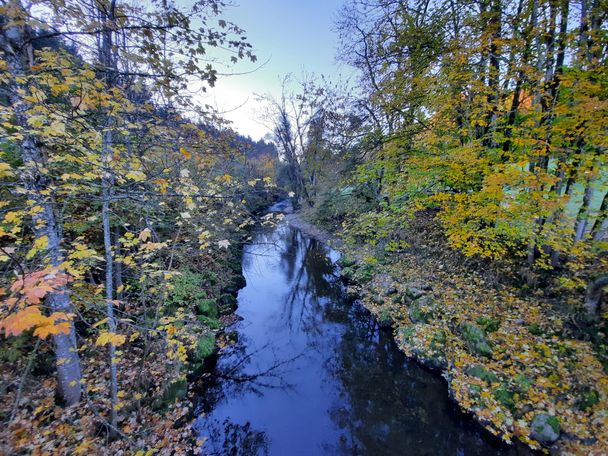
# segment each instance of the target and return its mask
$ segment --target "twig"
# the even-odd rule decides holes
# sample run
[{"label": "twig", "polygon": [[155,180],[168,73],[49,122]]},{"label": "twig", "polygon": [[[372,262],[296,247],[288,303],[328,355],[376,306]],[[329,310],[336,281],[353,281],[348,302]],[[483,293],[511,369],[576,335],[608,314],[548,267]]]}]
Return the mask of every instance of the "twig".
[{"label": "twig", "polygon": [[10,417],[9,422],[12,422],[16,415],[21,397],[27,378],[32,367],[33,363],[41,342],[41,338],[37,338],[36,343],[34,349],[30,355],[27,362],[24,372],[20,381],[16,396],[13,407]]}]

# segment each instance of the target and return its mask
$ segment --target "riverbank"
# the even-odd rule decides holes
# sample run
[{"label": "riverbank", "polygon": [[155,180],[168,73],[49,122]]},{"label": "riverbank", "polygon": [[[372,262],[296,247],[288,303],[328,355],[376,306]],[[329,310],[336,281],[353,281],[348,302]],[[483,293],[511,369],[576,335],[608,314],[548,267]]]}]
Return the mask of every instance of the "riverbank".
[{"label": "riverbank", "polygon": [[515,289],[493,280],[492,275],[462,262],[461,258],[447,247],[430,214],[422,214],[409,228],[409,246],[404,252],[380,256],[372,247],[345,243],[341,231],[330,234],[313,225],[311,214],[288,216],[289,223],[335,246],[342,252],[342,273],[350,281],[349,292],[358,296],[382,326],[392,328],[395,339],[406,355],[441,373],[447,380],[452,398],[488,430],[507,442],[520,441],[535,449],[545,449],[557,454],[604,454],[608,453],[607,416],[608,379],[591,343],[573,338],[568,329],[568,322],[547,302],[535,296],[523,296]]},{"label": "riverbank", "polygon": [[[139,328],[122,321],[121,331],[126,337],[115,357],[120,361],[118,425],[113,439],[108,432],[108,418],[104,412],[109,406],[107,351],[90,349],[96,345],[96,334],[82,329],[79,336],[83,364],[84,406],[61,407],[55,396],[56,380],[48,344],[39,344],[36,362],[30,361],[29,369],[15,368],[15,364],[3,363],[0,372],[1,399],[0,416],[12,419],[0,432],[0,454],[120,454],[193,454],[199,451],[199,443],[191,427],[194,416],[194,399],[206,382],[205,363],[216,351],[222,339],[217,337],[226,325],[231,324],[238,290],[245,285],[241,271],[242,246],[235,242],[226,249],[218,250],[215,255],[193,255],[175,258],[176,271],[166,281],[170,290],[153,330],[141,337]],[[168,344],[161,336],[168,333]]]}]

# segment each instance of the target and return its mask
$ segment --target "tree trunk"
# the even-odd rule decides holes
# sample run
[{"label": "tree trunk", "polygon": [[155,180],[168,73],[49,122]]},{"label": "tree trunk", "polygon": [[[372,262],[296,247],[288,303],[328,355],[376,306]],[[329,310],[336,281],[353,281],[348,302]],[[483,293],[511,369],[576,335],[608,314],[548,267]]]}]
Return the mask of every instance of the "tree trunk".
[{"label": "tree trunk", "polygon": [[[497,104],[499,99],[500,67],[500,49],[499,42],[501,38],[502,31],[501,16],[502,9],[500,0],[493,0],[491,6],[491,16],[488,24],[491,34],[489,53],[488,84],[489,88],[489,93],[487,99],[489,111],[488,113],[486,134],[490,134],[494,131],[498,108]],[[494,139],[486,138],[487,145],[494,145]]]},{"label": "tree trunk", "polygon": [[524,82],[527,77],[524,68],[528,64],[531,57],[531,46],[532,42],[531,37],[537,25],[538,9],[538,0],[532,2],[529,23],[525,29],[523,35],[525,42],[524,49],[522,53],[521,66],[518,72],[516,83],[513,93],[512,101],[508,116],[504,134],[505,138],[503,145],[503,152],[502,157],[504,162],[506,157],[506,153],[510,151],[511,145],[512,130],[514,126],[518,111]]},{"label": "tree trunk", "polygon": [[[112,136],[112,131],[106,131],[103,136],[102,157],[102,170],[103,174],[102,183],[102,217],[105,259],[106,264],[105,271],[105,285],[106,311],[108,319],[108,331],[111,333],[116,333],[117,326],[114,314],[113,293],[114,278],[113,269],[114,261],[112,249],[110,215],[110,203],[111,199],[112,175],[110,170],[105,168],[109,166],[109,156],[111,152]],[[117,415],[118,393],[117,370],[115,356],[115,344],[109,343],[110,373],[110,397],[111,401],[110,420],[111,427],[110,434],[115,436],[115,431],[117,427]]]},{"label": "tree trunk", "polygon": [[585,191],[582,205],[578,212],[575,233],[575,242],[581,241],[584,237],[587,230],[588,223],[589,219],[589,208],[591,204],[592,200],[593,192],[593,188],[590,181],[588,182]]},{"label": "tree trunk", "polygon": [[[27,198],[43,209],[32,217],[35,238],[47,237],[45,253],[48,264],[62,272],[61,266],[64,262],[64,256],[61,247],[61,229],[60,222],[56,217],[53,199],[47,195],[51,182],[40,170],[46,161],[35,136],[27,134],[19,145],[24,166],[22,181],[27,193]],[[81,396],[81,371],[74,326],[69,320],[69,333],[53,335],[59,393],[67,405],[79,403]],[[8,28],[3,28],[0,37],[0,44],[12,75],[15,76],[27,74],[33,62],[33,50],[28,40],[32,33],[31,29],[26,25],[21,24]],[[66,285],[47,294],[45,301],[49,312],[58,312],[73,313],[73,306]],[[11,105],[15,107],[16,122],[27,131],[28,127],[26,112],[29,106],[16,95],[20,89],[27,92],[27,87],[22,87],[13,80],[13,86],[9,96]],[[16,11],[22,11],[25,18],[26,13],[18,1],[13,1]]]},{"label": "tree trunk", "polygon": [[597,217],[590,228],[590,232],[593,239],[596,241],[603,240],[608,232],[608,191],[604,195],[600,209]]},{"label": "tree trunk", "polygon": [[[112,235],[110,219],[110,207],[114,182],[113,171],[111,167],[113,136],[112,128],[114,122],[109,112],[107,115],[106,129],[102,134],[101,168],[102,172],[102,218],[105,260],[105,286],[106,310],[108,321],[108,332],[116,333],[117,325],[114,313],[114,257],[112,249]],[[115,1],[112,0],[108,11],[99,10],[104,22],[104,30],[102,36],[100,51],[100,60],[106,72],[105,76],[107,88],[112,89],[116,82],[117,65],[113,55],[112,34],[114,29],[115,13]],[[109,347],[110,386],[110,436],[115,438],[117,429],[118,388],[116,352],[115,345],[110,342]]]},{"label": "tree trunk", "polygon": [[[122,297],[123,275],[123,269],[121,261],[115,261],[114,266],[115,274],[115,282],[116,298],[120,300]],[[120,231],[117,225],[114,230],[114,245],[116,250],[114,256],[115,258],[121,254],[119,247]]]},{"label": "tree trunk", "polygon": [[597,319],[600,310],[603,293],[603,289],[608,286],[608,275],[604,275],[591,282],[588,286],[584,304],[586,309],[587,315],[590,319]]}]

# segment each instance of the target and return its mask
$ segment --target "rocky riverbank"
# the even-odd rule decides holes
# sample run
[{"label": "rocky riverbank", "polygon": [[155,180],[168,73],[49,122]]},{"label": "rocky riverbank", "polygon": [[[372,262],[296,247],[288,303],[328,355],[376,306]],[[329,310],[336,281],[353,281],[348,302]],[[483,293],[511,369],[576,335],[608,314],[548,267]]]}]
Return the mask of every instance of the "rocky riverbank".
[{"label": "rocky riverbank", "polygon": [[452,398],[492,433],[509,442],[521,441],[533,449],[545,449],[557,454],[604,454],[608,453],[607,416],[608,378],[591,344],[571,337],[564,319],[549,304],[536,297],[522,297],[518,290],[494,282],[474,268],[464,267],[430,227],[413,226],[411,248],[396,255],[379,255],[372,248],[345,243],[338,234],[327,233],[297,214],[290,214],[286,217],[290,224],[341,251],[342,274],[349,281],[349,293],[358,297],[375,316],[381,326],[392,329],[398,345],[408,356],[441,373],[447,380]]}]

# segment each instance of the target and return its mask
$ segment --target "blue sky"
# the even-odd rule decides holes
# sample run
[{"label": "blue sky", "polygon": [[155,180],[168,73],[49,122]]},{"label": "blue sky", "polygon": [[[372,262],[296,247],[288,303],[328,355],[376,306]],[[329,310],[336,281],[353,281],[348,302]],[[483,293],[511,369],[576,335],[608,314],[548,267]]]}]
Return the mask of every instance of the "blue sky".
[{"label": "blue sky", "polygon": [[225,113],[225,117],[233,122],[233,128],[242,133],[258,139],[268,133],[268,129],[260,123],[261,107],[255,100],[254,93],[279,95],[282,76],[291,72],[297,77],[305,73],[323,74],[333,78],[346,70],[336,63],[337,37],[332,30],[338,11],[344,0],[235,0],[234,5],[227,10],[224,16],[246,30],[249,41],[254,47],[258,58],[258,64],[240,64],[227,70],[234,72],[244,72],[255,69],[260,64],[269,59],[268,64],[251,74],[224,77],[219,80],[217,86],[209,92],[204,101]]}]

